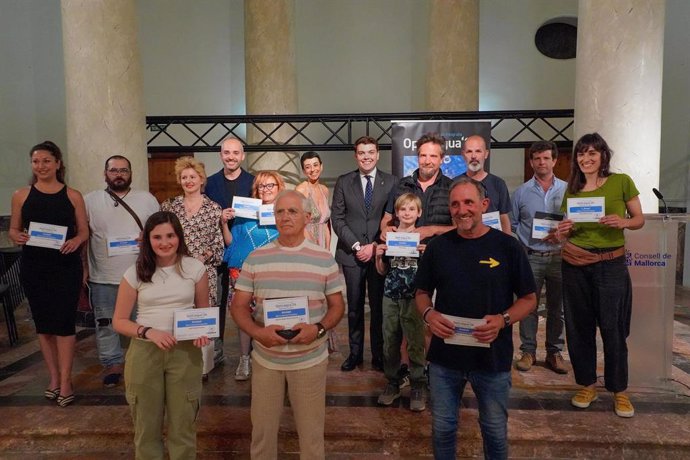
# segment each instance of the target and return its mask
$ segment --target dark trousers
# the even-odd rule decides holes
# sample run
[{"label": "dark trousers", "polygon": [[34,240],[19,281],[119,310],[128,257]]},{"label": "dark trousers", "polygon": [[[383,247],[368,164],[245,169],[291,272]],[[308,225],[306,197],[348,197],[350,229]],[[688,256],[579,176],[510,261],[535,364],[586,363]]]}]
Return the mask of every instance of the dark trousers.
[{"label": "dark trousers", "polygon": [[372,359],[383,359],[382,301],[383,297],[383,285],[384,277],[378,274],[373,262],[354,266],[342,266],[347,289],[348,317],[350,353],[358,357],[363,357],[365,317],[364,313],[365,293],[368,293],[370,312],[370,338]]},{"label": "dark trousers", "polygon": [[562,267],[564,308],[567,344],[577,383],[584,386],[592,385],[597,381],[596,368],[597,355],[596,346],[596,328],[598,324],[603,343],[605,367],[604,374],[606,389],[612,392],[621,392],[627,388],[628,378],[628,353],[626,341],[630,330],[632,303],[632,285],[626,264],[625,256],[585,266],[574,266],[564,261]]}]

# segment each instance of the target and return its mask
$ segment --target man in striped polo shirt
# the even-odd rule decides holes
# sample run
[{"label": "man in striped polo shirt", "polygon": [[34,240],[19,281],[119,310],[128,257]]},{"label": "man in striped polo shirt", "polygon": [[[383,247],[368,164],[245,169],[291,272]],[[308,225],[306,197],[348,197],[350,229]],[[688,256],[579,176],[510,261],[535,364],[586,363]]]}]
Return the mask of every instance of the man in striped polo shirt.
[{"label": "man in striped polo shirt", "polygon": [[[235,287],[236,291],[231,306],[231,314],[237,325],[254,339],[251,413],[252,427],[251,458],[278,458],[277,439],[286,383],[299,437],[301,458],[324,459],[325,386],[328,355],[326,332],[336,326],[344,313],[344,280],[331,253],[304,239],[304,229],[310,217],[305,197],[292,190],[280,192],[275,202],[274,209],[276,224],[279,234],[277,240],[252,252],[245,261]],[[251,310],[251,301],[255,301],[255,311]],[[289,328],[293,335],[284,333]],[[294,305],[286,310],[284,305]]]}]

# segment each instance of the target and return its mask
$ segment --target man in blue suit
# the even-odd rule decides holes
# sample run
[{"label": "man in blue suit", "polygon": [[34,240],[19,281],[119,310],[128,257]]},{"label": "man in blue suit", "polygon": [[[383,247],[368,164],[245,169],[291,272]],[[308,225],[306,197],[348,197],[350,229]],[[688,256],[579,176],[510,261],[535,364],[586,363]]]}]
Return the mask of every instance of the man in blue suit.
[{"label": "man in blue suit", "polygon": [[378,169],[379,151],[377,139],[363,135],[355,143],[355,158],[359,169],[340,176],[337,180],[334,190],[331,216],[333,228],[338,238],[335,257],[342,269],[345,279],[347,291],[349,338],[350,354],[340,368],[344,371],[351,371],[363,362],[364,340],[364,310],[365,292],[368,292],[369,304],[371,313],[370,326],[370,338],[373,368],[381,372],[383,363],[382,303],[384,278],[377,273],[374,262],[375,258],[375,247],[380,233],[379,226],[390,192],[398,183],[397,178]]}]

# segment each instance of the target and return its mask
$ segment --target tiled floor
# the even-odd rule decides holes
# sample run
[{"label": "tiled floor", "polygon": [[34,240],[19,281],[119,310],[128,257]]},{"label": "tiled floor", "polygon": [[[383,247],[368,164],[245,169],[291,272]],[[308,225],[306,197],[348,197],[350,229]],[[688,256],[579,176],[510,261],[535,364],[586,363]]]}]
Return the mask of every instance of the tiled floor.
[{"label": "tiled floor", "polygon": [[[690,458],[690,291],[681,291],[677,295],[673,348],[673,378],[662,389],[631,388],[630,393],[636,408],[636,417],[622,420],[613,413],[611,397],[602,390],[600,399],[586,411],[570,407],[569,398],[576,387],[572,375],[558,375],[543,367],[544,351],[539,349],[538,363],[529,373],[513,372],[513,388],[510,401],[509,433],[512,458]],[[42,397],[47,378],[26,306],[17,309],[21,344],[9,349],[4,322],[0,325],[0,458],[131,458],[132,428],[122,386],[106,390],[101,384],[102,375],[96,352],[93,331],[85,328],[79,332],[73,381],[78,397],[74,405],[62,410]],[[413,413],[408,410],[408,390],[392,408],[377,408],[376,399],[385,384],[383,375],[372,370],[366,359],[363,368],[344,374],[339,369],[343,355],[331,354],[328,371],[326,432],[328,459],[430,458],[430,412]],[[250,382],[235,382],[233,377],[237,358],[236,329],[230,321],[226,334],[226,363],[212,372],[204,388],[198,435],[200,458],[248,458]],[[459,456],[469,458],[481,456],[481,439],[477,424],[476,402],[470,390],[464,395],[459,438]],[[281,418],[280,458],[297,458],[298,446],[290,410],[286,407]],[[347,331],[346,320],[337,328],[342,349],[346,349]],[[519,345],[518,330],[514,327],[516,351]],[[539,339],[542,344],[544,326],[542,318]]]}]

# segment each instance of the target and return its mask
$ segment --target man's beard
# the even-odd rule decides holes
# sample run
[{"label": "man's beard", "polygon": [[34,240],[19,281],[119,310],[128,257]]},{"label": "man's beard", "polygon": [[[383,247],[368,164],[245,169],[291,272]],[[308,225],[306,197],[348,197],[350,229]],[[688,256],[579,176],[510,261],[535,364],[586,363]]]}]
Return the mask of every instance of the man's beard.
[{"label": "man's beard", "polygon": [[467,165],[468,170],[476,173],[477,172],[481,171],[483,169],[483,165],[481,163],[477,162],[473,162]]},{"label": "man's beard", "polygon": [[120,178],[113,180],[106,178],[106,182],[109,189],[115,192],[123,192],[129,189],[132,181],[131,177],[126,179]]}]

